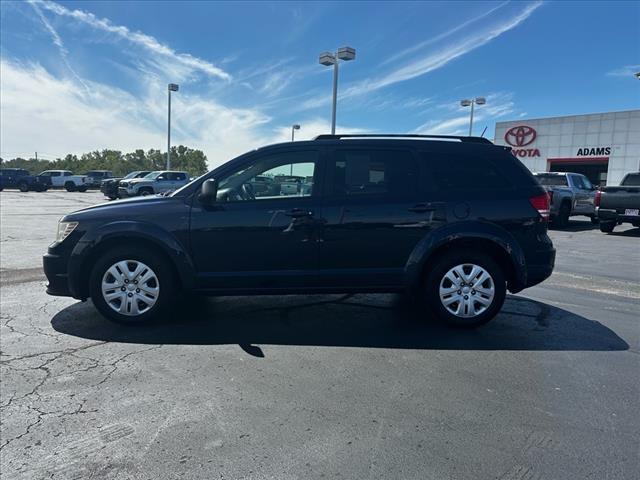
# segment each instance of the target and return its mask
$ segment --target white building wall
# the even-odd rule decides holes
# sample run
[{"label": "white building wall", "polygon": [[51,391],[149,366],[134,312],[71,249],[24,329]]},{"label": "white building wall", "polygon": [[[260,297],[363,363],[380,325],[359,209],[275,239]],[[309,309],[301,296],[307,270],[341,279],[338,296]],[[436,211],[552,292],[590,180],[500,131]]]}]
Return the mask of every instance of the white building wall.
[{"label": "white building wall", "polygon": [[537,134],[535,141],[526,146],[512,148],[538,149],[540,156],[517,157],[533,172],[548,171],[548,158],[581,158],[587,160],[593,156],[578,156],[578,149],[589,148],[610,147],[607,177],[607,185],[617,185],[626,173],[640,170],[640,110],[536,119],[525,119],[496,123],[494,143],[501,145],[508,145],[505,139],[505,133],[513,127],[522,126],[529,126],[535,129]]}]

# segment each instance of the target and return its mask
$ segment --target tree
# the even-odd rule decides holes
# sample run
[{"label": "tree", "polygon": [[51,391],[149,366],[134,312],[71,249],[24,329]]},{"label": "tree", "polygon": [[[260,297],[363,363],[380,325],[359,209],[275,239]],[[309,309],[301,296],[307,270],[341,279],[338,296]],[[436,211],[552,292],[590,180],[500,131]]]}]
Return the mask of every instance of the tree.
[{"label": "tree", "polygon": [[[63,158],[59,158],[53,161],[17,158],[1,162],[3,168],[22,168],[34,173],[54,169],[69,170],[76,173],[83,174],[90,170],[110,170],[117,176],[123,176],[132,171],[141,170],[164,170],[166,166],[166,153],[153,149],[146,152],[141,149],[137,149],[132,152],[124,154],[119,150],[104,149],[85,153],[79,156],[68,154]],[[207,171],[206,155],[201,151],[181,145],[171,148],[171,169],[187,171],[191,176],[199,176]]]}]

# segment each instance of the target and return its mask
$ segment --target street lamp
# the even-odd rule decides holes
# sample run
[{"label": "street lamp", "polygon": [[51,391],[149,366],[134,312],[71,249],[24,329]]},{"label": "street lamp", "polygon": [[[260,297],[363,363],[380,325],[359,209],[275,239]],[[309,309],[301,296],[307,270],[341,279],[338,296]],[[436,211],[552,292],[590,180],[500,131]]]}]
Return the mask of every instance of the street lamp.
[{"label": "street lamp", "polygon": [[295,130],[300,130],[300,125],[298,124],[293,124],[291,128],[291,141],[293,142],[294,140]]},{"label": "street lamp", "polygon": [[169,170],[171,165],[170,161],[171,143],[170,137],[171,133],[171,92],[177,92],[179,89],[179,85],[171,83],[168,86],[168,120],[167,143],[167,152],[166,169]]},{"label": "street lamp", "polygon": [[477,97],[474,99],[465,99],[460,102],[461,107],[466,107],[471,106],[470,119],[469,132],[469,136],[473,135],[472,134],[473,122],[474,109],[474,105],[483,105],[486,103],[486,99],[483,97]]},{"label": "street lamp", "polygon": [[334,66],[333,83],[332,123],[331,130],[331,135],[335,134],[336,118],[337,95],[338,77],[338,68],[339,60],[348,61],[355,59],[355,49],[348,47],[340,47],[336,53],[326,52],[321,53],[319,59],[319,63],[325,66]]}]

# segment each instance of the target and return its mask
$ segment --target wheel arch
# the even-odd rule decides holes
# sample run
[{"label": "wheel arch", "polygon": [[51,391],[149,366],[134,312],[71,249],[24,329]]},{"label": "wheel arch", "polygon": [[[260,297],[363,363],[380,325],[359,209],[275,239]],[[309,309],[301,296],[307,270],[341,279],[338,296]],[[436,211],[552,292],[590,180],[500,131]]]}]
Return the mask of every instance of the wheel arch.
[{"label": "wheel arch", "polygon": [[75,247],[69,261],[69,281],[70,289],[74,297],[84,299],[89,297],[89,275],[97,259],[110,249],[116,246],[136,246],[151,250],[166,259],[175,276],[178,288],[188,290],[192,289],[195,283],[195,269],[187,251],[172,234],[154,225],[146,224],[142,222],[123,221],[109,224],[94,232],[85,234]]},{"label": "wheel arch", "polygon": [[406,285],[409,290],[414,290],[419,287],[430,264],[434,259],[446,252],[457,250],[476,249],[490,255],[503,270],[507,281],[508,289],[514,293],[520,291],[526,283],[526,263],[524,253],[515,238],[505,230],[495,225],[482,222],[466,222],[436,230],[421,240],[414,249],[405,267],[405,277]]}]

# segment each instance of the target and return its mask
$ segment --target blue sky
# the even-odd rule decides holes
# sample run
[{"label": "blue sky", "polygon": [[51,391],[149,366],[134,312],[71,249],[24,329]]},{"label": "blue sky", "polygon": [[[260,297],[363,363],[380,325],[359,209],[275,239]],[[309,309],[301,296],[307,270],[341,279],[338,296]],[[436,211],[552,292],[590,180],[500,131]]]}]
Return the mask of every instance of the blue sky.
[{"label": "blue sky", "polygon": [[360,132],[467,133],[469,111],[458,106],[460,98],[487,96],[487,105],[477,108],[476,135],[486,128],[491,139],[495,121],[640,108],[640,82],[631,75],[640,69],[640,4],[636,2],[357,2],[351,3],[277,2],[235,3],[181,2],[104,2],[1,2],[0,136],[2,157],[31,156],[36,149],[43,159],[109,147],[128,151],[137,147],[166,149],[166,83],[180,83],[180,91],[173,98],[173,141],[205,150],[212,167],[246,150],[289,138],[291,123],[303,125],[296,137],[304,139],[329,131],[332,70],[318,64],[318,53],[348,44],[357,50],[356,61],[341,64],[338,130]]}]

